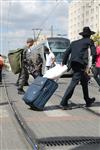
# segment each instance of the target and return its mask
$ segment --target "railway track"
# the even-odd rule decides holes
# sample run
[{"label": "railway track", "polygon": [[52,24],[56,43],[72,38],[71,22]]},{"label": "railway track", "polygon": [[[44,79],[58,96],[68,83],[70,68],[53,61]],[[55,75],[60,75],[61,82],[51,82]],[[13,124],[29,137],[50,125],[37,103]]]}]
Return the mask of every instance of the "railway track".
[{"label": "railway track", "polygon": [[[85,104],[77,104],[75,103],[70,100],[69,101],[69,108],[65,110],[77,109],[75,108],[80,108],[84,109],[84,110],[89,112],[92,113],[92,114],[98,116],[96,117],[100,117],[100,113],[95,111],[96,110],[92,110],[92,109],[88,107],[89,108],[85,107]],[[63,97],[57,94],[55,95],[61,98]]]},{"label": "railway track", "polygon": [[[92,113],[92,114],[97,116],[100,117],[100,113],[99,113],[94,110],[93,110],[90,108],[85,107],[85,105],[83,104],[77,104],[73,102],[70,100],[69,99],[70,105],[71,106],[73,107],[71,108],[72,107],[68,108],[71,109],[80,108],[84,109],[84,110],[89,112]],[[96,84],[92,82],[90,82],[89,85],[90,86],[94,88],[97,88],[97,91],[99,88],[98,86],[97,83]],[[62,99],[62,96],[58,94],[55,95],[61,98],[59,99]],[[58,90],[58,92],[62,92],[64,91]],[[62,83],[65,84],[67,83]],[[60,82],[60,84],[61,84],[61,83]],[[98,91],[98,92],[99,92],[100,91]]]},{"label": "railway track", "polygon": [[[51,150],[53,150],[57,145],[58,147],[65,146],[78,145],[83,144],[87,144],[85,145],[90,144],[88,145],[95,144],[100,144],[100,138],[96,137],[85,137],[87,138],[83,137],[56,137],[44,138],[38,139],[34,132],[34,131],[31,130],[28,126],[23,117],[19,112],[14,102],[12,101],[8,92],[5,80],[4,79],[4,83],[3,85],[6,92],[7,97],[8,99],[8,103],[10,107],[10,109],[12,113],[16,119],[18,123],[20,126],[20,127],[23,132],[25,138],[29,144],[32,150],[45,150],[47,148]],[[84,110],[89,112],[98,117],[100,116],[100,114],[96,112],[91,110],[91,109],[84,107],[84,105],[78,105],[70,101],[71,104],[74,105],[74,108],[77,107],[84,109]],[[61,98],[61,96],[57,94],[55,95]]]},{"label": "railway track", "polygon": [[12,115],[14,116],[18,123],[20,127],[23,132],[25,138],[29,144],[32,150],[46,150],[43,148],[43,144],[42,146],[41,143],[40,144],[35,134],[28,126],[26,122],[22,116],[19,112],[14,102],[12,101],[8,92],[5,80],[2,81],[4,81],[3,84],[7,97],[8,102],[7,102],[9,105]]}]

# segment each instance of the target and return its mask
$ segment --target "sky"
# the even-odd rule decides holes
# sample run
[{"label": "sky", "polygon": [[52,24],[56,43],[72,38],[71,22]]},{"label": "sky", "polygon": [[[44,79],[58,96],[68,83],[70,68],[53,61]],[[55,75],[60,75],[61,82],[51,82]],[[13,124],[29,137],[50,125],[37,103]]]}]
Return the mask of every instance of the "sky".
[{"label": "sky", "polygon": [[67,36],[68,16],[68,0],[0,0],[0,22],[1,28],[0,26],[1,31],[0,46],[0,53],[4,55],[7,55],[9,51],[10,50],[14,50],[17,48],[23,47],[25,44],[27,38],[30,37],[34,38],[34,32],[36,37],[37,36],[39,32],[39,29],[42,29],[40,35],[51,36],[51,27],[53,27],[53,36],[57,36],[59,34]]}]

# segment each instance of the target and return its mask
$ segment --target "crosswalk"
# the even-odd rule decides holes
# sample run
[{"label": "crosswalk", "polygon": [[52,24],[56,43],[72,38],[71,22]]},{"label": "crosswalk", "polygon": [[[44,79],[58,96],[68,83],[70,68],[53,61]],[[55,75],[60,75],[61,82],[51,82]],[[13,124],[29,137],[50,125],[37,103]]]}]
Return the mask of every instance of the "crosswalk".
[{"label": "crosswalk", "polygon": [[43,112],[49,117],[65,117],[72,116],[70,114],[66,113],[66,111],[58,109],[57,110],[53,110],[45,111]]},{"label": "crosswalk", "polygon": [[[45,111],[47,110],[44,111],[45,115],[47,115],[49,117],[67,117],[72,115],[68,114],[66,111],[56,108],[58,109],[53,109],[49,110]],[[49,107],[52,107],[52,102],[48,101],[47,105],[45,106]]]},{"label": "crosswalk", "polygon": [[4,107],[5,106],[0,106],[0,119],[4,118],[9,117],[9,113],[8,112]]},{"label": "crosswalk", "polygon": [[89,109],[96,112],[96,113],[100,113],[100,106],[96,107],[90,107]]}]

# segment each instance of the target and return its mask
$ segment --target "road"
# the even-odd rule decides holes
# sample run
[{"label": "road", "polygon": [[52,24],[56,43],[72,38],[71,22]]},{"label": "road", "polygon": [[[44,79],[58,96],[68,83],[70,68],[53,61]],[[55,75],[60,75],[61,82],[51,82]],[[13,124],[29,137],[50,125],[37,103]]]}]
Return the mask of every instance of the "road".
[{"label": "road", "polygon": [[[41,143],[43,148],[39,148],[42,150],[46,149],[47,150],[88,150],[99,150],[100,148],[100,142],[99,144],[98,140],[100,137],[100,92],[98,92],[98,88],[94,80],[90,87],[89,85],[90,96],[92,97],[96,97],[96,101],[93,106],[88,109],[84,107],[85,102],[84,102],[80,83],[76,88],[75,91],[71,99],[69,100],[75,104],[83,106],[81,108],[75,107],[73,109],[69,110],[60,110],[59,105],[65,90],[68,85],[70,81],[70,79],[66,78],[62,78],[57,81],[59,85],[59,86],[55,93],[54,94],[47,103],[43,111],[40,112],[31,110],[24,102],[22,99],[22,95],[18,95],[17,92],[17,88],[15,85],[17,78],[17,76],[10,72],[4,72],[4,76],[3,77],[5,81],[0,87],[1,94],[0,97],[0,118],[1,140],[0,144],[1,150],[29,150],[31,149],[25,138],[23,133],[20,127],[17,123],[15,119],[13,114],[11,112],[8,102],[8,96],[14,104],[26,123],[31,132],[32,135],[33,133],[33,138],[39,139],[38,140],[38,142]],[[29,83],[31,84],[33,80],[31,76],[30,75]],[[25,91],[29,87],[24,87]],[[6,85],[6,91],[4,86],[4,85]]]}]

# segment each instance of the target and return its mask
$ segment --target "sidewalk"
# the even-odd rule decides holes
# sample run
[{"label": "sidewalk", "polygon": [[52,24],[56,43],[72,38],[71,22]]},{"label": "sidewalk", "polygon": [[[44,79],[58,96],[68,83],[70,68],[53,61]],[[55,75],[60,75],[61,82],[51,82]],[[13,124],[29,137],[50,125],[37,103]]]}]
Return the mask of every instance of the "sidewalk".
[{"label": "sidewalk", "polygon": [[[89,138],[100,137],[100,109],[100,92],[98,92],[98,88],[89,86],[90,95],[96,97],[96,101],[94,105],[89,110],[89,111],[83,108],[78,108],[70,110],[62,110],[58,107],[67,85],[68,85],[70,79],[63,78],[58,81],[59,86],[55,93],[54,94],[47,103],[45,107],[45,110],[41,112],[32,110],[26,105],[22,99],[22,96],[17,94],[17,87],[14,85],[17,79],[17,76],[10,72],[6,72],[5,80],[6,82],[8,92],[11,99],[15,104],[18,110],[23,117],[24,119],[27,123],[29,127],[34,133],[37,139],[42,139],[43,141],[46,137],[46,140],[58,140],[62,139],[63,140],[68,138],[69,136],[72,140],[75,138],[80,138],[80,139],[84,138]],[[93,144],[87,145],[83,143],[82,145],[76,145],[70,144],[65,146],[65,145],[62,146],[58,144],[58,146],[47,147],[46,149],[53,150],[73,150],[71,149],[78,150],[95,150],[93,149],[98,150],[100,149],[100,144]],[[84,104],[84,102],[82,98],[82,92],[81,87],[79,84],[75,90],[75,91],[71,100],[72,101],[77,104]],[[29,83],[31,84],[33,79],[31,77]],[[27,88],[29,87],[25,87],[25,91]],[[95,114],[97,113],[98,115]]]}]

